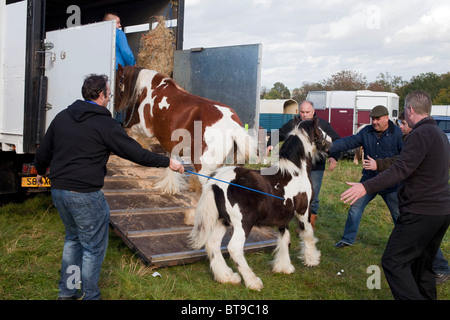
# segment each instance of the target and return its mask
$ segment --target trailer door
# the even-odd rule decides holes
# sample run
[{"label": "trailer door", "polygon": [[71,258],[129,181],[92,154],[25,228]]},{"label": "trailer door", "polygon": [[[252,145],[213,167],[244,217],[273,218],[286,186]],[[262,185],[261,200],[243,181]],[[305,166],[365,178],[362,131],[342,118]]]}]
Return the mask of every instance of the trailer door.
[{"label": "trailer door", "polygon": [[[47,51],[46,56],[46,75],[48,79],[48,86],[45,131],[55,116],[61,111],[66,108],[78,99],[83,99],[81,93],[81,88],[85,77],[91,73],[108,75],[112,92],[114,91],[115,73],[115,37],[116,29],[114,20],[86,25],[48,32],[46,34],[46,42],[53,44],[53,48]],[[107,108],[112,112],[114,103],[114,97],[113,95]]]},{"label": "trailer door", "polygon": [[[367,95],[363,96],[359,94],[356,99],[357,119],[357,124],[356,122],[357,127],[366,124],[371,124],[371,120],[369,115],[371,110],[378,105],[382,105],[388,108],[388,98],[385,96],[373,96]],[[390,119],[392,119],[391,116],[390,114]]]},{"label": "trailer door", "polygon": [[248,126],[251,129],[258,129],[259,125],[259,106],[260,69],[262,46],[261,44],[253,44],[249,45],[244,45],[213,48],[201,48],[175,51],[174,60],[174,69],[173,78],[178,84],[190,93],[206,98],[226,104],[235,110],[243,124]]}]

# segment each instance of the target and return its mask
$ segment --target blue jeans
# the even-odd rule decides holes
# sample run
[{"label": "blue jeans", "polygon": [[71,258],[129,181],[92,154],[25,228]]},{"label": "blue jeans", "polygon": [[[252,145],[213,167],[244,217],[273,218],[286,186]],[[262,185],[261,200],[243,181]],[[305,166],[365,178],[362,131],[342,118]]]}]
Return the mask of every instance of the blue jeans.
[{"label": "blue jeans", "polygon": [[433,262],[433,270],[435,274],[449,274],[450,272],[450,268],[448,264],[448,261],[445,259],[443,254],[440,248],[439,248]]},{"label": "blue jeans", "polygon": [[324,172],[323,170],[314,170],[312,171],[311,172],[311,180],[313,188],[314,194],[313,199],[311,205],[311,214],[317,215],[318,214],[319,204],[319,195],[323,178]]},{"label": "blue jeans", "polygon": [[81,289],[82,294],[81,299],[91,300],[100,298],[100,291],[98,285],[101,267],[104,259],[108,244],[110,210],[102,192],[80,193],[56,189],[51,190],[53,202],[56,207],[65,227],[65,239],[62,259],[61,276],[59,284],[59,297],[70,297],[75,296],[79,297],[78,289]]},{"label": "blue jeans", "polygon": [[[347,220],[345,226],[344,233],[342,237],[341,242],[351,245],[355,242],[359,227],[362,216],[365,208],[370,201],[373,200],[378,193],[372,194],[367,194],[361,198],[356,201],[350,208],[348,212]],[[389,193],[380,194],[387,206],[390,211],[394,223],[394,225],[399,215],[398,200],[397,191]]]}]

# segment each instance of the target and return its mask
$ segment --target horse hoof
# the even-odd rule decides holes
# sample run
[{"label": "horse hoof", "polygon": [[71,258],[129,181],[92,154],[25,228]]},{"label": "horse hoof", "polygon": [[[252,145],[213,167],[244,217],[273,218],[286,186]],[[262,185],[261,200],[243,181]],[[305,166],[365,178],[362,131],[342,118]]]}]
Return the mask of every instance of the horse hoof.
[{"label": "horse hoof", "polygon": [[257,277],[257,278],[250,282],[246,283],[246,287],[252,290],[254,290],[261,291],[259,290],[263,289],[263,283],[261,279]]},{"label": "horse hoof", "polygon": [[184,223],[187,225],[194,225],[195,223],[195,209],[188,209],[185,213]]},{"label": "horse hoof", "polygon": [[311,261],[313,262],[309,261],[304,261],[304,265],[308,267],[313,267],[319,265],[319,261],[315,262],[317,261]]},{"label": "horse hoof", "polygon": [[228,282],[232,283],[233,284],[240,284],[241,282],[241,278],[239,274],[237,273],[233,273],[230,277]]},{"label": "horse hoof", "polygon": [[292,266],[282,269],[280,269],[276,271],[274,269],[274,272],[278,273],[291,274],[295,272],[295,270],[294,266]]},{"label": "horse hoof", "polygon": [[278,273],[291,274],[295,272],[295,269],[293,265],[288,266],[283,268],[281,267],[274,267],[272,271],[275,273]]},{"label": "horse hoof", "polygon": [[215,276],[215,280],[220,283],[224,283],[239,284],[241,283],[241,278],[239,274],[230,272],[225,275],[223,275],[220,277]]},{"label": "horse hoof", "polygon": [[311,267],[319,265],[320,261],[320,254],[317,254],[319,255],[304,257],[302,257],[303,262],[305,266]]}]

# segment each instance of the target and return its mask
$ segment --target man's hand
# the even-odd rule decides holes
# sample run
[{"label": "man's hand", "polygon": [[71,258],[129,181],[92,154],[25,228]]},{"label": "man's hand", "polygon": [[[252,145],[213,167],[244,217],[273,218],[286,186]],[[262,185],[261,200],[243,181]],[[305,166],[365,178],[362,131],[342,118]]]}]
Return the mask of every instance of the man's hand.
[{"label": "man's hand", "polygon": [[43,183],[43,176],[39,175],[38,176],[37,174],[36,179],[38,186],[42,187]]},{"label": "man's hand", "polygon": [[170,161],[169,168],[174,171],[177,172],[182,173],[180,174],[184,173],[184,168],[182,164],[182,163],[177,160],[170,158]]},{"label": "man's hand", "polygon": [[357,200],[361,198],[367,194],[367,192],[364,187],[361,183],[359,183],[345,182],[352,187],[348,189],[341,194],[341,196],[340,200],[344,202],[344,203],[348,203],[351,200],[350,205],[354,204]]},{"label": "man's hand", "polygon": [[369,156],[368,155],[368,159],[364,159],[363,162],[363,168],[367,170],[377,170],[377,167],[376,160],[375,160]]},{"label": "man's hand", "polygon": [[332,171],[336,168],[337,164],[336,158],[335,160],[333,157],[329,157],[327,161],[327,162],[329,165],[329,170]]}]

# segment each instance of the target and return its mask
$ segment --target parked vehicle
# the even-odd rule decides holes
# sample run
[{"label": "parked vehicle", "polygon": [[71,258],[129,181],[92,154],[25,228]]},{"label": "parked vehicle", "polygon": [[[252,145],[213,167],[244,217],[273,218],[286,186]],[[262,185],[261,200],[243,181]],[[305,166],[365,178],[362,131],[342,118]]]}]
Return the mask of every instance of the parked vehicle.
[{"label": "parked vehicle", "polygon": [[[136,55],[138,51],[141,35],[150,29],[149,17],[163,14],[167,8],[171,8],[175,22],[174,32],[176,36],[178,49],[182,49],[183,29],[184,0],[174,2],[169,0],[153,1],[133,1],[117,0],[113,1],[49,0],[38,0],[16,1],[0,1],[0,101],[0,173],[1,177],[0,194],[13,193],[26,189],[40,191],[36,183],[36,172],[32,164],[35,152],[48,126],[57,113],[80,97],[80,89],[84,77],[91,73],[106,74],[111,81],[110,85],[114,89],[115,75],[115,35],[116,29],[114,21],[101,22],[106,11],[116,11],[121,17],[122,25],[135,28],[129,32],[125,29],[130,46]],[[107,107],[112,110],[114,101]]]},{"label": "parked vehicle", "polygon": [[432,108],[431,112],[431,116],[435,119],[438,125],[446,134],[448,138],[448,139],[450,143],[450,105],[433,105]]},{"label": "parked vehicle", "polygon": [[450,105],[433,105],[432,108],[431,112],[431,116],[446,116],[450,117]]},{"label": "parked vehicle", "polygon": [[439,127],[440,128],[445,132],[450,144],[450,116],[433,116],[433,117],[436,121]]},{"label": "parked vehicle", "polygon": [[359,127],[365,124],[370,124],[371,120],[369,114],[373,107],[380,105],[385,106],[389,112],[389,117],[394,123],[398,119],[399,107],[399,98],[397,94],[388,92],[375,92],[367,90],[361,90],[357,91],[310,91],[307,95],[306,100],[313,102],[317,116],[329,122],[340,136],[344,137],[356,134]]},{"label": "parked vehicle", "polygon": [[264,129],[269,133],[275,129],[279,129],[287,122],[295,117],[299,112],[298,108],[299,108],[298,104],[295,100],[289,99],[265,99],[260,101],[259,126]]}]

